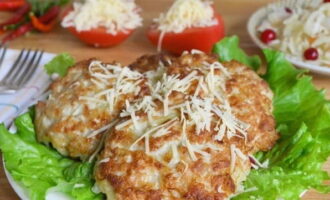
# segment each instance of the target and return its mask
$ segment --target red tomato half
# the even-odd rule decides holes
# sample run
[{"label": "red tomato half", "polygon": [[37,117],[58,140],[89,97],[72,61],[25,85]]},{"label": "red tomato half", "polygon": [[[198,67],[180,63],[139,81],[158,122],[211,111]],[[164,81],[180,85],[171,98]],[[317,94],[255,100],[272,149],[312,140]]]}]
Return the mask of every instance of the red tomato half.
[{"label": "red tomato half", "polygon": [[[189,51],[193,49],[197,49],[207,53],[211,51],[214,44],[225,36],[224,23],[220,15],[216,14],[215,16],[219,24],[213,26],[205,27],[189,28],[180,33],[176,33],[170,32],[171,33],[166,33],[162,41],[162,49],[164,49],[175,54],[180,54],[184,51]],[[148,29],[147,35],[148,39],[156,46],[157,46],[160,35],[160,31],[153,26]]]},{"label": "red tomato half", "polygon": [[[68,28],[67,28],[72,34],[82,41],[89,45],[91,45],[97,47],[109,47],[114,46],[119,44],[129,37],[133,32],[133,30],[128,30],[125,34],[124,32],[120,32],[115,35],[108,33],[107,33],[105,28],[101,27],[87,31],[80,31],[80,32],[75,29],[75,27],[70,27]],[[62,17],[62,19],[74,8],[70,7],[64,11]]]},{"label": "red tomato half", "polygon": [[130,30],[126,33],[122,32],[120,32],[115,35],[110,34],[106,32],[106,29],[102,27],[88,31],[82,31],[78,32],[75,28],[76,27],[69,27],[68,30],[74,35],[82,41],[89,45],[92,45],[96,47],[109,47],[117,45],[124,41],[124,40],[130,36],[133,31],[134,30]]}]

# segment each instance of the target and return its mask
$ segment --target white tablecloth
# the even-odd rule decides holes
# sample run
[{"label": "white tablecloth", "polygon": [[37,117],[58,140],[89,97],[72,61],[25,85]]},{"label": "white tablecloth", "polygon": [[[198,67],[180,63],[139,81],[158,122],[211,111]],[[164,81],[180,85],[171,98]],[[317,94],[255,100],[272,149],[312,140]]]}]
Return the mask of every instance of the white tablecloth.
[{"label": "white tablecloth", "polygon": [[[0,123],[4,123],[8,126],[16,116],[26,110],[31,105],[36,103],[37,99],[48,87],[50,83],[50,79],[44,70],[44,65],[50,61],[55,55],[50,53],[44,53],[38,68],[35,73],[31,79],[24,88],[20,89],[17,93],[13,94],[0,94]],[[8,49],[4,60],[0,68],[0,80],[2,80],[6,75],[10,68],[13,64],[20,52],[19,50]]]}]

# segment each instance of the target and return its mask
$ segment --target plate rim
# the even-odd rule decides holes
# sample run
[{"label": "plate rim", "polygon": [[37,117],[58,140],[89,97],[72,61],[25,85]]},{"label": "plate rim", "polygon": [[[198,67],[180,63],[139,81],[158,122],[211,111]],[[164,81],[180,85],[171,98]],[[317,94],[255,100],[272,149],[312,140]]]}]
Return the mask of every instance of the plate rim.
[{"label": "plate rim", "polygon": [[5,158],[2,155],[2,163],[5,174],[8,182],[11,187],[17,195],[21,200],[29,200],[28,193],[27,189],[19,184],[19,182],[14,180],[14,179],[10,173],[6,168]]}]

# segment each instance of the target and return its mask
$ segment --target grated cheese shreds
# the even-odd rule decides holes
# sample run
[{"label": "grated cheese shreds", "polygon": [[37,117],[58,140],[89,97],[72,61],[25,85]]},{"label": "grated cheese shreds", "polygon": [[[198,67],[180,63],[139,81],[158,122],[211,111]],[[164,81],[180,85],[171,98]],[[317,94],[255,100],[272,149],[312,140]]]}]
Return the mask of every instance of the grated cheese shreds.
[{"label": "grated cheese shreds", "polygon": [[[168,75],[162,68],[162,73],[154,72],[148,74],[150,94],[130,104],[126,101],[126,108],[120,114],[121,117],[131,117],[128,121],[120,123],[116,128],[124,128],[132,123],[135,132],[138,137],[130,147],[130,150],[134,150],[140,141],[144,139],[144,147],[140,146],[149,155],[159,155],[151,151],[149,145],[151,139],[156,139],[170,134],[174,126],[181,126],[181,136],[171,141],[171,146],[164,148],[172,152],[172,158],[167,165],[174,167],[178,162],[178,155],[178,146],[180,145],[186,148],[189,155],[192,161],[196,161],[201,157],[205,162],[209,162],[211,158],[208,149],[220,152],[223,150],[217,145],[217,141],[222,141],[225,137],[229,138],[236,137],[247,139],[247,130],[250,126],[242,122],[236,118],[233,114],[225,92],[225,81],[232,76],[220,62],[208,63],[204,62],[199,66],[192,67],[191,72],[184,77],[180,77],[178,74]],[[191,134],[191,130],[195,130],[194,134],[198,135],[205,131],[210,132],[215,131],[214,142],[208,142],[201,144],[193,144],[189,139],[189,134]],[[232,146],[232,166],[236,161],[236,156],[245,161],[247,157],[237,148]],[[146,119],[136,119],[135,112],[146,113]],[[173,94],[174,91],[184,96],[178,100]],[[141,123],[146,123],[147,120],[148,125],[142,127]],[[166,119],[159,123],[156,121],[163,118]]]},{"label": "grated cheese shreds", "polygon": [[87,138],[91,138],[97,135],[98,134],[108,130],[112,128],[118,121],[119,120],[114,120],[114,121],[107,125],[97,130],[95,130],[91,132],[89,132],[83,135],[87,136]]},{"label": "grated cheese shreds", "polygon": [[188,136],[187,138],[186,129],[186,121],[184,118],[183,122],[182,131],[183,145],[187,147],[188,151],[189,154],[192,160],[195,161],[197,160],[197,158],[190,143]]},{"label": "grated cheese shreds", "polygon": [[120,130],[129,125],[132,123],[132,120],[127,120],[123,122],[122,122],[115,126],[116,131],[117,130]]},{"label": "grated cheese shreds", "polygon": [[[129,94],[136,95],[141,89],[139,85],[141,84],[145,77],[138,72],[130,70],[128,67],[123,67],[118,64],[103,64],[101,61],[95,60],[90,63],[88,68],[88,72],[91,77],[91,82],[85,84],[94,84],[97,88],[96,95],[95,93],[87,94],[78,97],[80,101],[86,101],[88,107],[92,109],[101,106],[107,111],[109,115],[112,115],[113,111],[118,108],[117,104],[119,100],[122,100],[123,96]],[[83,135],[88,138],[91,138],[113,127],[118,121],[114,120],[109,124],[104,125],[95,130],[86,131]],[[71,113],[73,114],[81,112],[82,108],[83,107],[79,106]],[[136,121],[136,117],[134,117],[134,113],[130,113],[132,114],[132,119]]]},{"label": "grated cheese shreds", "polygon": [[94,79],[93,83],[100,88],[105,88],[92,97],[80,97],[80,98],[91,102],[98,103],[104,103],[108,104],[109,112],[113,112],[114,108],[119,96],[122,95],[131,93],[134,94],[138,93],[140,90],[139,84],[143,82],[143,75],[138,72],[130,70],[128,67],[123,67],[119,65],[108,64],[104,64],[100,61],[95,60],[90,63],[89,68],[89,73]]},{"label": "grated cheese shreds", "polygon": [[246,161],[248,158],[247,156],[243,154],[239,148],[238,148],[233,144],[231,144],[230,146],[231,156],[230,170],[232,174],[235,169],[237,159],[237,155],[242,161]]},{"label": "grated cheese shreds", "polygon": [[172,155],[172,159],[170,161],[168,165],[171,167],[173,167],[180,162],[180,157],[178,152],[178,148],[177,145],[173,144],[171,144]]},{"label": "grated cheese shreds", "polygon": [[75,27],[77,31],[88,31],[96,28],[103,27],[108,31],[106,32],[115,35],[119,32],[125,32],[125,33],[142,25],[142,19],[138,12],[139,8],[135,4],[134,0],[86,0],[84,3],[80,2],[73,2],[73,10],[63,19],[62,24],[63,27]]},{"label": "grated cheese shreds", "polygon": [[218,23],[214,17],[214,12],[212,6],[212,1],[192,0],[176,0],[174,3],[166,13],[161,13],[158,19],[153,20],[158,23],[158,29],[163,32],[173,32],[178,33],[183,31],[184,29],[194,27],[203,27],[212,26]]},{"label": "grated cheese shreds", "polygon": [[210,131],[211,123],[212,118],[213,114],[211,111],[212,107],[212,99],[207,98],[203,100],[198,98],[192,97],[190,102],[186,101],[186,106],[183,112],[189,114],[189,116],[196,126],[196,133],[198,134],[203,130],[205,130]]},{"label": "grated cheese shreds", "polygon": [[233,145],[230,145],[231,160],[230,163],[230,172],[233,173],[235,167],[236,161],[236,156],[235,147],[236,149],[235,145],[231,144]]},{"label": "grated cheese shreds", "polygon": [[268,158],[265,162],[261,163],[260,162],[259,160],[252,155],[249,155],[249,156],[255,163],[256,164],[252,163],[251,163],[253,168],[257,169],[262,168],[268,168],[269,161]]},{"label": "grated cheese shreds", "polygon": [[108,157],[103,159],[97,162],[100,164],[101,163],[106,163],[110,161],[110,158]]},{"label": "grated cheese shreds", "polygon": [[[141,136],[131,145],[130,150],[133,150],[135,145],[139,143],[138,142],[147,137],[149,137],[150,134],[162,128],[167,126],[171,126],[171,124],[176,122],[177,118],[175,118],[163,124],[161,124],[157,126],[153,127],[149,130],[146,132]],[[149,144],[147,144],[145,145],[149,147]],[[148,141],[150,140],[146,140],[146,144]]]}]

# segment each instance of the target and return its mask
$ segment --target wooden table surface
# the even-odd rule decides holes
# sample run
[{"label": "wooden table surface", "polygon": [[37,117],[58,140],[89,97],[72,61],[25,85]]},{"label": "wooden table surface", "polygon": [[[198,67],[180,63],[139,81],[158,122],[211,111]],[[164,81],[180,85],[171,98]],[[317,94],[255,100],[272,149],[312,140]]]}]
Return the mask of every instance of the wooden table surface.
[{"label": "wooden table surface", "polygon": [[[24,48],[41,48],[49,52],[56,53],[67,52],[74,56],[77,60],[93,57],[99,58],[105,61],[109,61],[116,60],[125,64],[132,62],[136,58],[143,54],[155,53],[155,49],[148,41],[145,36],[146,28],[150,23],[152,18],[156,16],[171,4],[172,0],[137,0],[137,3],[143,8],[144,27],[139,29],[125,42],[119,46],[107,49],[98,49],[86,46],[80,42],[66,31],[59,26],[53,32],[46,34],[40,34],[34,33],[11,42],[10,47],[19,49]],[[270,0],[215,0],[216,8],[222,15],[225,21],[227,35],[231,35],[235,34],[239,36],[241,40],[241,45],[247,52],[255,54],[261,54],[260,50],[253,43],[249,37],[246,28],[247,21],[250,15],[258,8],[272,1]],[[12,200],[19,199],[8,183],[3,171],[1,163],[0,166],[0,200]],[[330,99],[330,77],[313,74],[315,85],[319,88],[324,88],[328,90],[326,94]],[[330,200],[330,195],[319,194],[313,191],[310,191],[303,196],[303,200]],[[325,169],[330,173],[330,161],[325,165]],[[6,14],[0,14],[0,22],[7,17]]]}]

